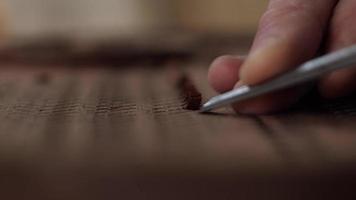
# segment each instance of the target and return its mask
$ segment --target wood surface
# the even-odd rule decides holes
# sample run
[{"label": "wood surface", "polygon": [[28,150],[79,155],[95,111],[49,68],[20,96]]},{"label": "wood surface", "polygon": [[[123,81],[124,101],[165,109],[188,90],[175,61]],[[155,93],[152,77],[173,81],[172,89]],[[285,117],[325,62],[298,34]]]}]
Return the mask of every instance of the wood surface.
[{"label": "wood surface", "polygon": [[150,62],[115,67],[98,64],[88,67],[57,63],[38,65],[6,61],[0,69],[0,195],[6,199],[302,199],[346,199],[352,197],[355,184],[356,149],[355,96],[330,102],[324,101],[312,95],[287,112],[265,116],[247,116],[234,114],[230,108],[223,108],[211,114],[203,114],[187,109],[187,97],[177,85],[182,78],[189,80],[205,101],[215,94],[207,84],[206,76],[209,59],[197,56],[191,61],[165,60],[159,64]]}]

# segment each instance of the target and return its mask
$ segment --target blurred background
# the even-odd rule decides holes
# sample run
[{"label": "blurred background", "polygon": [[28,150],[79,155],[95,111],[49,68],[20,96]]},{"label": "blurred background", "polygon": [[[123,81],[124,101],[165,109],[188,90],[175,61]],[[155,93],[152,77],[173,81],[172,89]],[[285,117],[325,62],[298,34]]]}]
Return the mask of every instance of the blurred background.
[{"label": "blurred background", "polygon": [[267,0],[99,0],[1,0],[1,36],[11,39],[15,38],[53,36],[67,36],[81,38],[91,38],[118,37],[130,35],[141,35],[147,33],[178,32],[184,32],[242,34],[251,34],[255,31],[258,20],[268,2]]},{"label": "blurred background", "polygon": [[192,58],[203,58],[209,63],[214,57],[224,54],[246,54],[253,38],[259,19],[267,5],[268,0],[99,0],[0,0],[0,62],[37,64],[92,65],[121,65],[143,63],[174,59],[185,60]]}]

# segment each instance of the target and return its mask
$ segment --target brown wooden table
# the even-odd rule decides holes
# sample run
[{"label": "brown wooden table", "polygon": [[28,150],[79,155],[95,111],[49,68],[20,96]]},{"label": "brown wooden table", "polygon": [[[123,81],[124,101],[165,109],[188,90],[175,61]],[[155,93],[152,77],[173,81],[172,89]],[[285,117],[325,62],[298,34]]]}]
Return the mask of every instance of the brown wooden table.
[{"label": "brown wooden table", "polygon": [[266,116],[251,116],[235,115],[230,108],[219,109],[215,114],[201,114],[187,109],[187,95],[177,85],[183,78],[189,81],[205,100],[216,94],[207,85],[206,76],[209,59],[193,54],[193,58],[180,62],[182,57],[165,59],[160,62],[148,62],[129,64],[101,64],[97,62],[89,66],[68,63],[48,62],[44,64],[9,61],[3,63],[0,70],[0,196],[4,199],[302,199],[322,199],[326,198],[343,199],[352,197],[356,175],[356,152],[355,97],[329,102],[310,97],[288,112]]}]

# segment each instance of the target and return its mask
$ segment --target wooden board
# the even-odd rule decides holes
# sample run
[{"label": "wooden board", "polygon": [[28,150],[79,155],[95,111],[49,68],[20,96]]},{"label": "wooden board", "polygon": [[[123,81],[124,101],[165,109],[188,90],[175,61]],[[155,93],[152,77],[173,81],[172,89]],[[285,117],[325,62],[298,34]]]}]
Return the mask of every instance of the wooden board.
[{"label": "wooden board", "polygon": [[331,102],[310,100],[303,102],[291,111],[271,116],[249,116],[235,115],[230,108],[219,109],[216,114],[201,114],[187,109],[186,97],[176,85],[181,76],[186,76],[206,100],[214,94],[207,84],[206,77],[208,61],[198,60],[187,63],[172,62],[156,67],[142,65],[113,68],[103,66],[74,68],[66,66],[56,66],[38,67],[30,65],[12,64],[3,65],[0,72],[0,195],[6,199],[204,199],[235,199],[249,197],[253,199],[285,199],[291,196],[297,199],[316,199],[324,197],[346,198],[353,194],[356,160],[355,97]]}]

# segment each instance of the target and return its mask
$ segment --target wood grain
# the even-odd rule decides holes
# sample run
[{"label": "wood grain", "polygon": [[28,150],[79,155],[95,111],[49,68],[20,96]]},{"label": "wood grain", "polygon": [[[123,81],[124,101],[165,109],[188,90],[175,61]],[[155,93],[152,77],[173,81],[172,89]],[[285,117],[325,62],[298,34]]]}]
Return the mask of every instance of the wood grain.
[{"label": "wood grain", "polygon": [[17,64],[3,65],[0,70],[0,194],[5,199],[161,199],[234,199],[249,197],[253,199],[285,199],[289,197],[308,199],[330,198],[345,199],[352,195],[355,182],[356,151],[355,98],[351,97],[332,102],[327,102],[312,98],[304,101],[289,112],[267,116],[248,116],[236,115],[228,108],[221,109],[215,114],[204,115],[186,109],[186,101],[175,84],[174,74],[185,73],[205,100],[215,94],[206,83],[207,61],[196,60],[188,63],[170,62],[154,68],[145,65],[116,68],[97,67],[79,68],[54,66],[40,67]]}]

